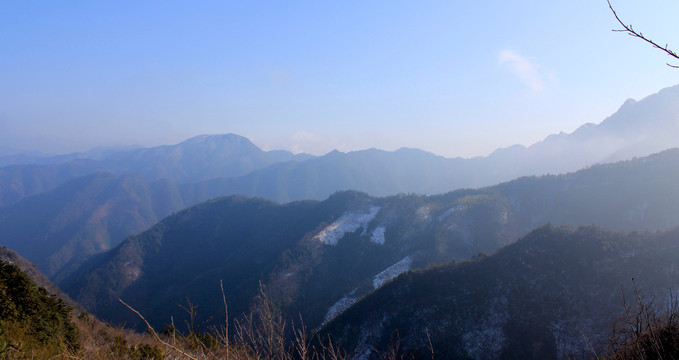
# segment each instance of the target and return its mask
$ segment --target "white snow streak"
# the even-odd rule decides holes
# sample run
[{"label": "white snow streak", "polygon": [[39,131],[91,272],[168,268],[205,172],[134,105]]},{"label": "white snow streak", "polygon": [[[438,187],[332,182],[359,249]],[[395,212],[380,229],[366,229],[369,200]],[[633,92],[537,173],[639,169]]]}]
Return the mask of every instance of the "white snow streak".
[{"label": "white snow streak", "polygon": [[371,236],[370,240],[374,243],[379,244],[384,244],[385,240],[385,230],[386,230],[384,226],[379,226],[374,229],[371,235]]},{"label": "white snow streak", "polygon": [[357,301],[357,298],[351,295],[348,295],[338,300],[334,305],[329,308],[323,320],[322,325],[326,324],[326,323],[342,313],[348,309],[352,305]]},{"label": "white snow streak", "polygon": [[402,259],[388,268],[376,275],[373,280],[373,287],[376,289],[382,286],[385,282],[394,278],[404,272],[408,271],[412,264],[412,258],[409,256],[407,256]]},{"label": "white snow streak", "polygon": [[368,212],[361,212],[363,213],[356,212],[346,213],[341,217],[318,233],[314,238],[329,245],[336,245],[341,238],[348,232],[353,232],[362,227],[365,229],[369,222],[374,219],[380,209],[378,206],[372,206]]}]

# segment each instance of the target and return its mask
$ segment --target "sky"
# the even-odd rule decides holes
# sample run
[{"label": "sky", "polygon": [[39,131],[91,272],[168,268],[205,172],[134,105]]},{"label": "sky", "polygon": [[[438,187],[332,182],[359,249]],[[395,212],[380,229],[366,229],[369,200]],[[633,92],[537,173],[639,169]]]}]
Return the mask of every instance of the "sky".
[{"label": "sky", "polygon": [[[335,149],[346,151],[374,148],[393,150],[403,147],[418,148],[449,157],[486,156],[497,148],[518,144],[530,145],[553,133],[571,132],[584,123],[599,123],[617,110],[627,98],[640,99],[679,82],[679,70],[664,65],[673,59],[639,40],[612,30],[619,28],[605,0],[499,1],[108,1],[0,1],[0,154],[24,149],[59,154],[103,146],[173,144],[200,134],[234,133],[247,137],[264,150],[283,149],[320,155]],[[649,38],[679,51],[679,0],[611,0],[620,17]]]}]

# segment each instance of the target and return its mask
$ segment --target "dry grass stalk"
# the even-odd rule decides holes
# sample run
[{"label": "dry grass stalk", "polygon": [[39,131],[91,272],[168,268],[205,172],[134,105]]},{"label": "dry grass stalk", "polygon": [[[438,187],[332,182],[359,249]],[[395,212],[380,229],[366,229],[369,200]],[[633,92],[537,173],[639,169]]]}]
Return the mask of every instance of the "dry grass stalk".
[{"label": "dry grass stalk", "polygon": [[172,345],[162,340],[148,322],[139,312],[126,303],[122,299],[118,299],[120,303],[121,303],[129,309],[139,316],[146,325],[148,330],[157,341],[164,346],[177,352],[193,360],[199,360],[199,359]]}]

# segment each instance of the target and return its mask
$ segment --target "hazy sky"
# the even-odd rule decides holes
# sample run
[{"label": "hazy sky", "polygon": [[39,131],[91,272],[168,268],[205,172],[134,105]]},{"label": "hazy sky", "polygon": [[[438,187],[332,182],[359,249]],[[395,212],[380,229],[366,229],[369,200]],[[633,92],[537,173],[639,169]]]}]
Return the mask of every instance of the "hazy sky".
[{"label": "hazy sky", "polygon": [[[65,1],[0,1],[0,150],[10,148],[60,152],[81,151],[92,147],[125,144],[155,145],[175,143],[192,136],[208,133],[236,133],[247,137],[264,149],[286,149],[321,154],[336,148],[343,151],[375,147],[388,150],[414,146],[446,156],[486,155],[499,147],[537,142],[551,133],[570,132],[585,122],[600,122],[629,98],[641,98],[679,82],[679,71],[664,64],[672,59],[638,40],[610,30],[618,27],[604,0],[499,1]],[[679,0],[612,0],[621,18],[650,37],[679,51]]]}]

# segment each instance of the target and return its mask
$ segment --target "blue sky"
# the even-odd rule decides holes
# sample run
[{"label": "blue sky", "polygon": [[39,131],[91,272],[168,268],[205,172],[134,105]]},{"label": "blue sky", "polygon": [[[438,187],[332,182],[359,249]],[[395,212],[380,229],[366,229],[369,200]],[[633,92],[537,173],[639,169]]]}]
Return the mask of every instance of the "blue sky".
[{"label": "blue sky", "polygon": [[[498,147],[534,143],[553,133],[572,131],[585,122],[601,122],[628,98],[641,98],[679,82],[679,71],[664,64],[672,59],[628,36],[610,31],[618,27],[604,0],[577,0],[541,2],[520,0],[512,2],[410,1],[200,1],[188,2],[158,1],[0,1],[0,147],[62,153],[118,144],[156,145],[173,143],[203,133],[235,133],[246,136],[263,149],[286,149],[321,154],[336,148],[345,151],[374,147],[391,150],[401,147],[416,147],[449,157],[487,155]],[[652,39],[679,50],[679,2],[667,0],[613,0],[620,16]]]}]

